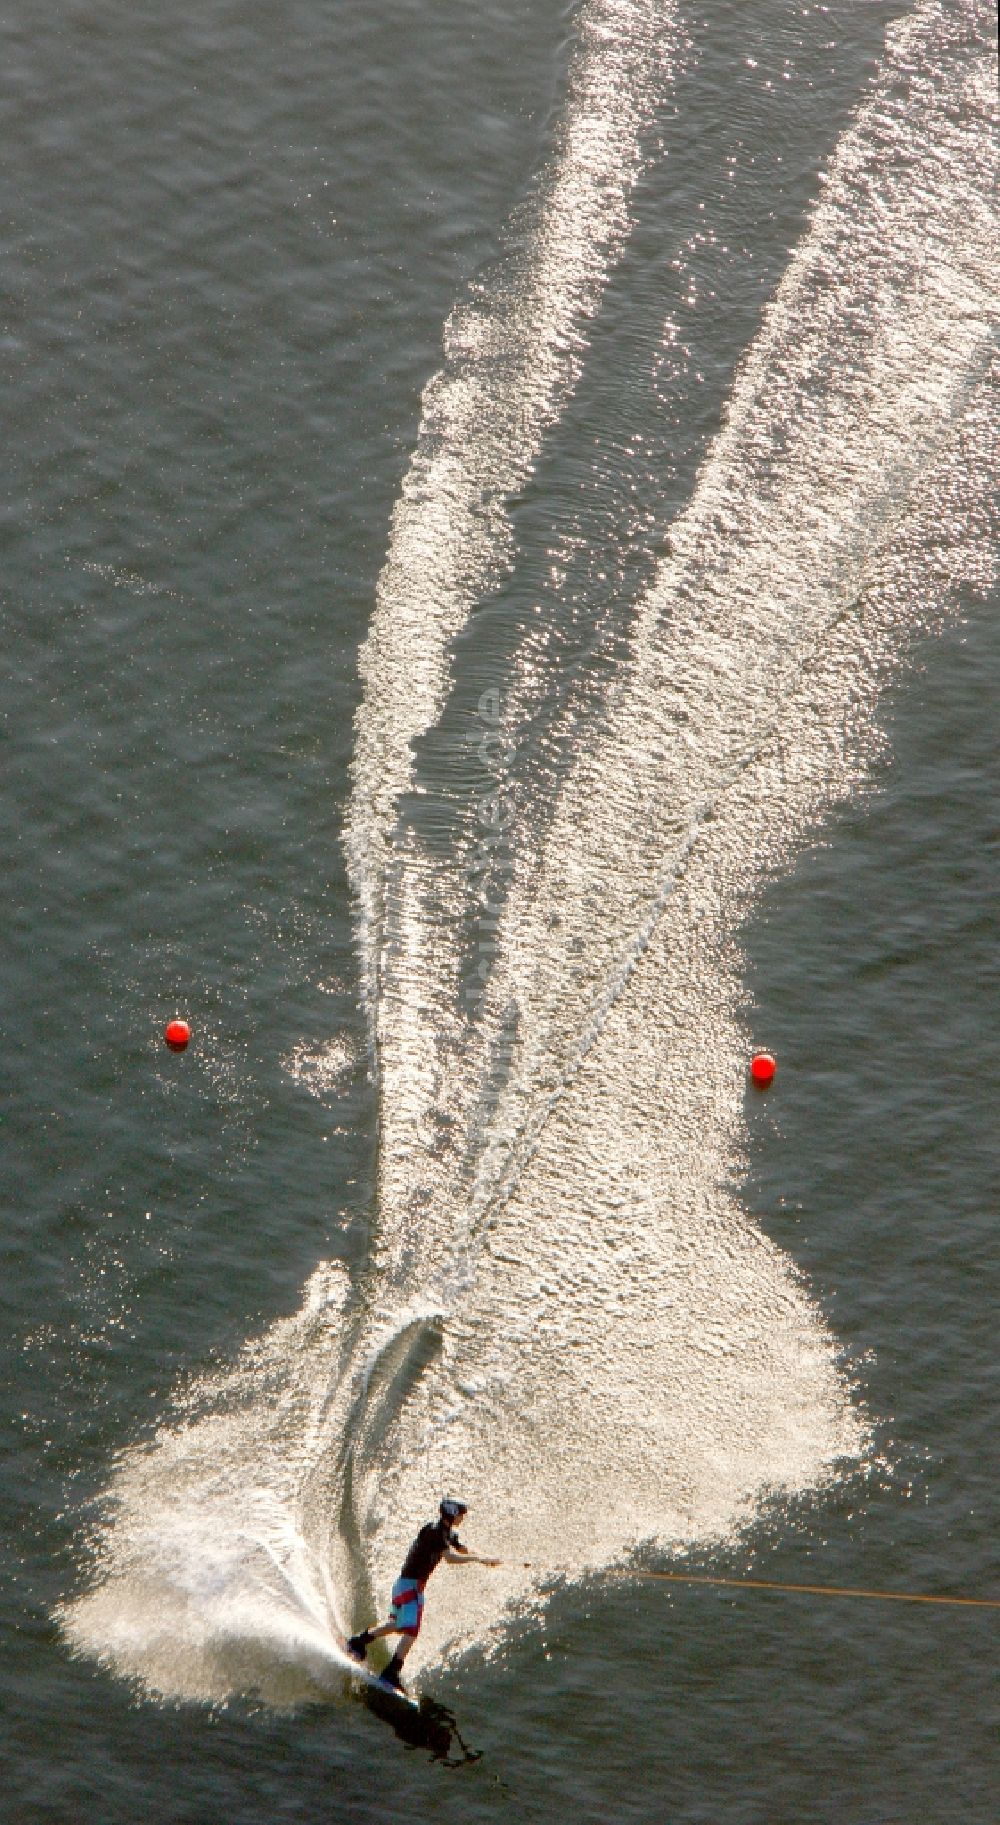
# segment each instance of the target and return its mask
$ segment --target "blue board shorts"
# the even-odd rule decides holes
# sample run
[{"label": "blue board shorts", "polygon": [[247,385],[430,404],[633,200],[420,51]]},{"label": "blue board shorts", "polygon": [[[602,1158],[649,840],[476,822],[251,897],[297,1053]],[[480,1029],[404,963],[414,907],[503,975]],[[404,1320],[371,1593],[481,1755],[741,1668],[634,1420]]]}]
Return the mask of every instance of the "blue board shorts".
[{"label": "blue board shorts", "polygon": [[415,1638],[419,1632],[424,1606],[424,1590],[410,1578],[399,1577],[393,1585],[390,1602],[390,1623],[400,1632]]}]

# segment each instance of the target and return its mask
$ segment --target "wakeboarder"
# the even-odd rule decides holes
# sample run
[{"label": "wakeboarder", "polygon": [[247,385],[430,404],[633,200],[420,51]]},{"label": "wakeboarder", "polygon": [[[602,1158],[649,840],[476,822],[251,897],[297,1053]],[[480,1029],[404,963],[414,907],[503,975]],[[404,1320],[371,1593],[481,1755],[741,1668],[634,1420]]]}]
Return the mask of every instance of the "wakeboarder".
[{"label": "wakeboarder", "polygon": [[467,1504],[448,1498],[440,1503],[438,1520],[426,1524],[420,1529],[407,1554],[400,1574],[392,1588],[388,1622],[366,1629],[348,1638],[347,1649],[354,1659],[364,1662],[369,1644],[394,1633],[400,1637],[399,1642],[381,1678],[383,1682],[405,1693],[401,1677],[402,1666],[420,1630],[426,1583],[442,1559],[452,1565],[476,1564],[496,1568],[502,1561],[472,1553],[458,1538],[455,1527],[468,1512]]}]

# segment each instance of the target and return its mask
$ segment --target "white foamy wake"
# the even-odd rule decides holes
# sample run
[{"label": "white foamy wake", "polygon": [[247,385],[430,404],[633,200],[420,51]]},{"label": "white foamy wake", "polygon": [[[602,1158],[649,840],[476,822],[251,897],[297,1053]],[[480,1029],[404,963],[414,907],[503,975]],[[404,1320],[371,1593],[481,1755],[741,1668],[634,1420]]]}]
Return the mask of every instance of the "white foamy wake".
[{"label": "white foamy wake", "polygon": [[417,448],[392,520],[387,561],[379,580],[371,628],[359,662],[365,690],[358,718],[345,849],[359,912],[363,984],[369,1007],[372,1050],[381,1085],[379,1211],[373,1234],[372,1282],[385,1305],[384,1324],[390,1334],[402,1309],[436,1307],[441,1297],[439,1267],[454,1230],[454,1151],[466,1127],[468,1015],[461,991],[463,904],[455,905],[456,867],[442,866],[401,811],[408,796],[424,790],[416,776],[413,742],[436,722],[448,695],[451,643],[513,560],[508,498],[522,487],[582,368],[587,328],[630,225],[629,204],[654,103],[671,79],[676,58],[674,9],[655,0],[587,0],[576,20],[577,43],[552,155],[503,240],[503,253],[485,283],[454,311],[445,331],[446,364],[425,391]]},{"label": "white foamy wake", "polygon": [[[468,898],[461,855],[445,868],[413,820],[395,823],[400,796],[416,782],[410,739],[440,712],[447,686],[446,644],[509,551],[499,506],[480,539],[469,503],[489,471],[479,409],[464,418],[457,370],[436,456],[420,449],[396,524],[367,658],[351,860],[365,908],[383,1116],[376,1237],[366,1283],[350,1292],[333,1268],[313,1277],[303,1311],[189,1395],[146,1448],[125,1452],[111,1476],[92,1589],[63,1614],[71,1641],[159,1691],[213,1697],[253,1686],[280,1702],[338,1678],[333,1630],[369,1617],[391,1582],[412,1529],[446,1487],[471,1502],[470,1534],[512,1562],[499,1572],[440,1573],[414,1663],[492,1638],[505,1608],[535,1600],[525,1560],[598,1567],[650,1538],[669,1548],[721,1537],[751,1517],[764,1495],[817,1487],[864,1447],[833,1340],[787,1258],[749,1223],[730,1188],[742,1154],[745,1040],[739,927],[760,885],[855,779],[868,747],[876,689],[914,636],[939,618],[958,583],[985,580],[984,494],[994,427],[986,369],[998,254],[989,194],[992,73],[985,8],[925,4],[891,33],[885,66],[838,152],[811,223],[734,388],[729,412],[640,614],[632,652],[603,711],[578,733],[558,801],[522,849],[513,831],[511,886],[496,921],[492,977],[479,1023],[459,1014]],[[426,503],[448,500],[442,530],[469,545],[440,557],[416,536],[436,523]],[[533,388],[525,341],[509,365],[509,404]],[[535,442],[567,381],[540,387]],[[536,261],[583,260],[571,235],[561,253],[538,243]],[[519,688],[515,671],[506,714],[516,738]],[[409,671],[426,633],[427,666]],[[412,683],[412,713],[393,720]]]},{"label": "white foamy wake", "polygon": [[445,328],[445,365],[425,389],[417,448],[392,518],[388,556],[378,586],[370,631],[359,660],[365,692],[356,727],[354,789],[346,836],[347,856],[360,914],[364,981],[375,1038],[379,1035],[387,899],[393,891],[392,840],[400,798],[413,785],[413,739],[432,726],[443,706],[449,682],[448,645],[511,562],[514,549],[506,504],[530,473],[545,432],[555,422],[581,371],[587,324],[598,307],[609,269],[629,229],[629,196],[641,165],[643,133],[655,98],[669,79],[675,9],[661,0],[586,0],[578,15],[567,101],[557,127],[553,153],[505,238],[504,252],[489,280],[455,308]]}]

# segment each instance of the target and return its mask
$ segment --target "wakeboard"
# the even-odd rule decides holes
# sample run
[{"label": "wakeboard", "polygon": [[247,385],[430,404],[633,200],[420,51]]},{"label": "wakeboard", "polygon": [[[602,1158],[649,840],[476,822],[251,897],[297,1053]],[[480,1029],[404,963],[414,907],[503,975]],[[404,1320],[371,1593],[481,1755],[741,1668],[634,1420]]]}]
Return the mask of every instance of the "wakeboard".
[{"label": "wakeboard", "polygon": [[365,1663],[357,1660],[349,1652],[345,1638],[336,1633],[334,1639],[343,1658],[344,1668],[358,1683],[402,1705],[414,1710],[420,1710],[419,1700],[410,1693],[386,1681]]}]

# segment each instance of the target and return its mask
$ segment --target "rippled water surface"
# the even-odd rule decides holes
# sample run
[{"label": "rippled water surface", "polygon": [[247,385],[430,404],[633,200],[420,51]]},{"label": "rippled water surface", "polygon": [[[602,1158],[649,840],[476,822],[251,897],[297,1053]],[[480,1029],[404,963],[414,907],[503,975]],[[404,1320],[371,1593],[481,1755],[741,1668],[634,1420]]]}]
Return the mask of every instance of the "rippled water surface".
[{"label": "rippled water surface", "polygon": [[[199,7],[71,6],[3,22],[5,837],[8,872],[5,1137],[5,1782],[12,1821],[669,1819],[673,1825],[983,1825],[997,1814],[996,1609],[762,1588],[789,1584],[996,1600],[997,991],[997,764],[995,35],[980,2],[685,7],[670,0],[296,6],[277,14],[211,0]],[[447,1489],[471,1504],[464,1537],[505,1564],[437,1573],[410,1668],[417,1715],[352,1686],[337,1637],[381,1611],[407,1542]],[[754,1046],[779,1058],[771,1091],[747,1091]],[[184,1055],[161,1042],[174,1012],[194,1029]]]}]

